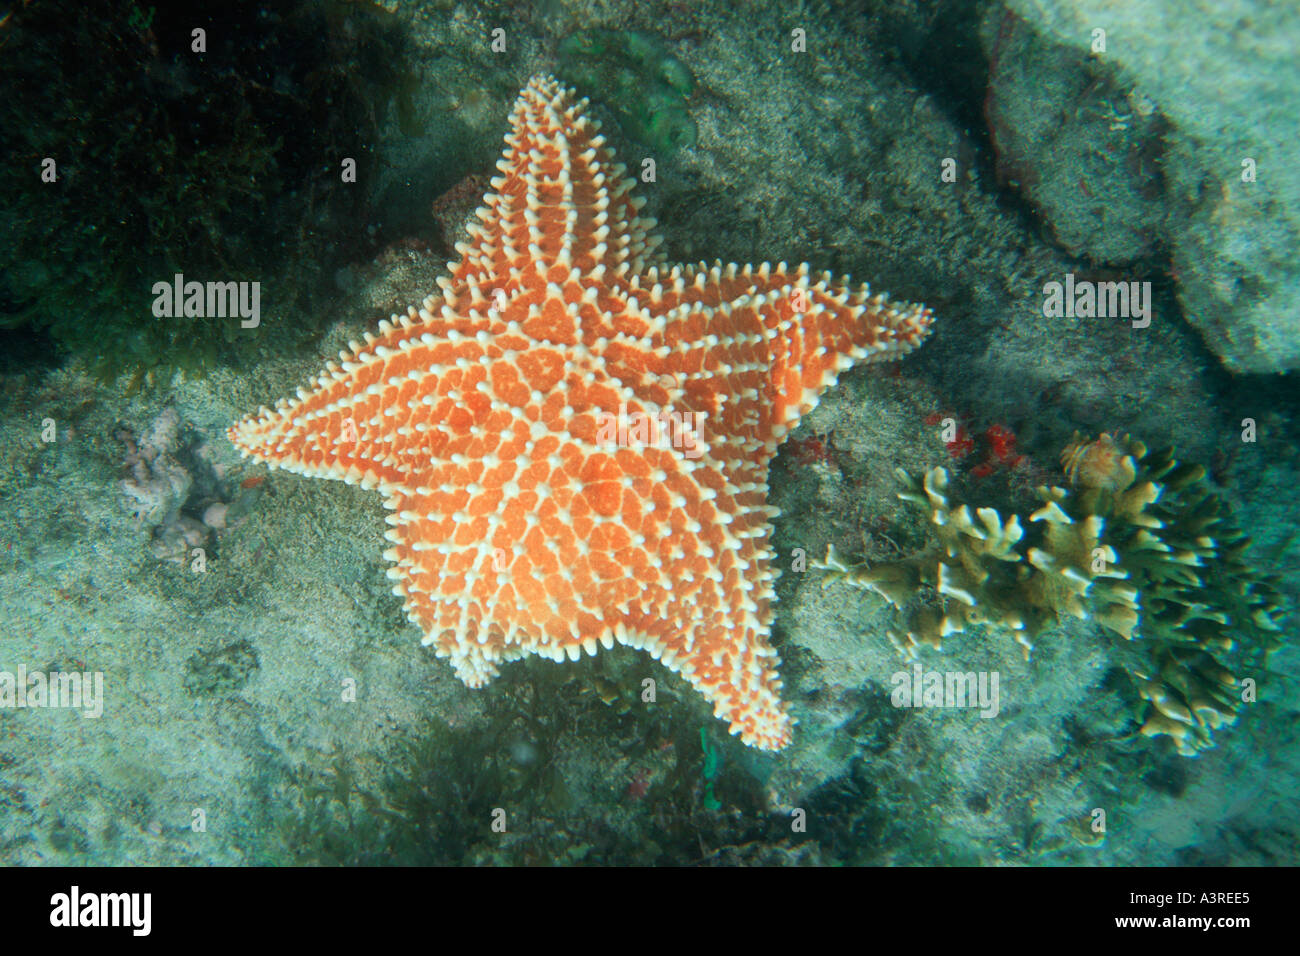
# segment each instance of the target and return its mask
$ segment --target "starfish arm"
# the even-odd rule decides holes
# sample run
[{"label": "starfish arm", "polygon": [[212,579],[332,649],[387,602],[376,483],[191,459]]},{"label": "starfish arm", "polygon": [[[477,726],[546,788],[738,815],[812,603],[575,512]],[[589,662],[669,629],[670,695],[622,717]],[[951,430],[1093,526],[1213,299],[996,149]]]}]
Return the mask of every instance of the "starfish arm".
[{"label": "starfish arm", "polygon": [[672,671],[677,672],[714,707],[715,716],[728,721],[730,733],[738,735],[746,745],[766,750],[780,750],[790,742],[793,720],[780,697],[782,682],[777,674],[779,658],[766,639],[767,628],[758,626],[752,617],[731,617],[694,611],[684,626],[666,625],[664,616],[651,613],[630,617],[626,627],[620,626],[617,637],[618,643],[644,650]]},{"label": "starfish arm", "polygon": [[[487,353],[488,303],[477,288],[444,284],[444,296],[426,298],[421,309],[380,322],[378,336],[365,332],[363,343],[354,342],[292,398],[279,400],[273,410],[263,408],[232,426],[226,434],[242,454],[291,472],[385,489],[404,486],[412,473],[424,470],[430,462],[464,450],[468,442],[461,433],[474,417],[486,413],[487,399],[473,391],[485,373],[462,368],[467,361],[479,362]],[[419,436],[419,441],[398,440]]]},{"label": "starfish arm", "polygon": [[755,438],[780,442],[796,421],[814,407],[818,396],[835,382],[839,373],[859,362],[897,359],[916,348],[928,335],[934,316],[926,306],[889,300],[884,294],[873,295],[864,283],[855,292],[826,273],[813,280],[806,263],[791,271],[784,265],[708,267],[701,263],[670,274],[671,286],[661,292],[662,304],[670,313],[663,340],[673,353],[667,369],[699,383],[695,401],[710,404],[709,396],[742,396],[728,409],[721,429],[731,434],[734,426],[749,427]]},{"label": "starfish arm", "polygon": [[646,200],[632,195],[634,184],[599,134],[600,124],[586,115],[588,100],[573,102],[573,94],[550,77],[534,77],[516,101],[503,157],[498,162],[499,175],[490,181],[491,188],[468,230],[472,243],[456,245],[462,261],[452,265],[453,282],[475,277],[485,285],[506,282],[522,259],[546,282],[562,285],[576,275],[611,276],[641,271],[648,261],[658,261],[655,252],[662,239],[652,232],[656,221],[638,216]]},{"label": "starfish arm", "polygon": [[[641,547],[613,555],[641,583],[626,602],[605,604],[621,642],[647,650],[671,669],[680,671],[750,745],[776,749],[789,740],[790,720],[779,699],[778,658],[769,641],[775,575],[767,542],[771,512],[760,495],[747,494],[728,480],[719,461],[706,453],[694,458],[679,449],[658,451],[649,483],[631,482],[628,490],[645,498],[628,509],[623,521],[640,532],[634,540]],[[623,631],[640,639],[624,640]]]}]

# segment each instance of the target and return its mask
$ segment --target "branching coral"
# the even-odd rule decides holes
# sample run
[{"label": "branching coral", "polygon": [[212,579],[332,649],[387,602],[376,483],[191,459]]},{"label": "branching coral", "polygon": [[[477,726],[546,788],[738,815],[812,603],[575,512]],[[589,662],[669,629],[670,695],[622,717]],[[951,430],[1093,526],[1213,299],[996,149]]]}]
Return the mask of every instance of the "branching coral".
[{"label": "branching coral", "polygon": [[1235,526],[1224,502],[1205,487],[1203,467],[1177,463],[1171,450],[1149,452],[1141,442],[1103,435],[1091,442],[1077,436],[1061,457],[1071,488],[1039,487],[1041,506],[1023,522],[1015,513],[1006,519],[995,510],[953,503],[947,471],[935,467],[920,480],[900,470],[905,488],[898,496],[925,514],[932,542],[906,559],[871,566],[845,563],[832,549],[820,567],[833,572],[825,581],[843,579],[881,594],[901,613],[902,627],[889,635],[903,653],[913,657],[921,643],[939,647],[943,638],[977,623],[1011,631],[1028,656],[1037,635],[1066,616],[1092,620],[1144,652],[1129,670],[1142,701],[1141,732],[1149,736],[1168,735],[1185,756],[1213,746],[1212,731],[1235,720],[1240,700],[1238,673],[1260,665],[1279,641],[1279,598],[1269,579],[1244,561],[1249,541]]}]

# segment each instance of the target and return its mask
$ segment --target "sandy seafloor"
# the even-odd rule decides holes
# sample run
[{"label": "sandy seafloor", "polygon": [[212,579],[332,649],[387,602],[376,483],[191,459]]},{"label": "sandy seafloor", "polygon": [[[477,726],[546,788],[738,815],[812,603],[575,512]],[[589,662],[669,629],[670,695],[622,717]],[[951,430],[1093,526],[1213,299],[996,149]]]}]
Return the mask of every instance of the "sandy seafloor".
[{"label": "sandy seafloor", "polygon": [[[468,690],[421,644],[384,575],[383,512],[378,494],[245,465],[223,436],[228,423],[304,383],[326,357],[403,303],[420,301],[443,266],[437,258],[391,254],[340,281],[332,327],[314,349],[125,395],[77,366],[7,370],[0,384],[0,667],[102,670],[107,688],[102,718],[55,710],[0,710],[0,862],[7,864],[226,864],[306,862],[957,863],[1052,865],[1293,864],[1300,861],[1300,651],[1292,640],[1273,656],[1258,701],[1201,756],[1181,758],[1162,740],[1113,741],[1126,719],[1107,677],[1109,643],[1091,622],[1075,621],[1044,634],[1030,663],[1007,635],[967,633],[922,658],[927,667],[1001,672],[1003,713],[991,721],[953,710],[898,710],[888,703],[889,677],[904,666],[884,634],[890,615],[880,599],[807,573],[783,576],[774,634],[797,727],[793,746],[776,755],[746,751],[684,682],[627,648],[562,666],[534,659],[512,664],[486,690]],[[549,3],[514,21],[519,46],[504,69],[481,46],[494,12],[441,2],[408,6],[418,41],[438,53],[425,67],[430,110],[455,95],[466,142],[439,145],[437,129],[407,148],[456,156],[464,174],[491,170],[515,90],[553,62],[555,45],[576,23],[652,29],[694,73],[697,144],[661,162],[657,184],[643,188],[673,260],[807,261],[936,309],[933,338],[900,365],[853,370],[827,393],[795,438],[834,432],[831,461],[808,462],[784,451],[771,472],[777,550],[858,547],[901,519],[892,470],[955,463],[928,417],[952,411],[978,430],[1004,423],[1037,468],[1049,473],[1073,431],[1129,433],[1211,465],[1213,478],[1293,604],[1298,592],[1296,404],[1282,376],[1230,376],[1183,317],[1169,280],[1157,282],[1153,324],[1042,317],[1042,285],[1084,268],[994,176],[981,133],[835,4],[770,18],[658,3],[634,14],[613,5]],[[179,424],[170,454],[248,512],[211,535],[207,571],[197,575],[150,548],[155,524],[137,518],[121,497],[128,453],[121,431],[144,436],[169,408]],[[1109,830],[1098,846],[1076,839],[1073,820],[1103,806]],[[806,23],[816,54],[789,54],[786,36]],[[959,158],[958,182],[936,184],[936,157]],[[645,675],[658,679],[660,699],[648,707],[635,696]],[[630,166],[638,148],[612,128],[611,141]],[[1257,420],[1258,441],[1241,443],[1240,421]],[[791,809],[807,810],[807,831],[791,830]],[[506,833],[490,829],[495,807],[508,811]],[[45,418],[57,423],[57,442],[40,440]],[[264,314],[263,323],[294,323],[293,314]]]}]

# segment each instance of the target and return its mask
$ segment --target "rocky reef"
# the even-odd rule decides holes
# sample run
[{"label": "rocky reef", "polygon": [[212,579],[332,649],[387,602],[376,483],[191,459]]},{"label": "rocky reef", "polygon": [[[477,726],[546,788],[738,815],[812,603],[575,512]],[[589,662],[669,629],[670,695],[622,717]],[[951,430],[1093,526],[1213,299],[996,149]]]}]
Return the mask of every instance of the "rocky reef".
[{"label": "rocky reef", "polygon": [[[1300,859],[1300,646],[1280,637],[1268,569],[1287,608],[1300,600],[1299,404],[1286,378],[1229,374],[1293,367],[1297,331],[1287,298],[1295,182],[1276,175],[1295,79],[1284,7],[1246,0],[1216,6],[1045,0],[773,5],[762,17],[728,4],[411,0],[227,5],[220,19],[250,55],[228,63],[187,53],[192,14],[144,4],[40,0],[0,22],[13,133],[0,147],[14,173],[0,223],[13,237],[0,283],[0,553],[6,586],[0,666],[104,672],[109,695],[104,719],[0,707],[0,860],[6,865],[376,863],[746,863],[1076,865],[1292,864]],[[769,482],[781,576],[774,639],[798,728],[781,755],[756,754],[718,728],[706,703],[660,663],[627,648],[569,664],[517,661],[486,691],[468,691],[419,642],[382,574],[382,511],[368,493],[249,470],[220,437],[229,422],[432,290],[487,188],[517,84],[536,73],[568,74],[635,171],[652,155],[660,176],[641,185],[674,259],[808,261],[933,305],[943,322],[915,360],[846,371],[780,450]],[[193,278],[261,279],[266,320],[231,343],[207,321],[149,317],[144,280],[171,276],[169,254]],[[1080,316],[1044,320],[1043,288],[1070,275],[1152,283],[1150,327]],[[1000,709],[894,706],[890,685],[919,666],[928,674],[999,673]],[[1074,441],[1059,473],[1053,460],[1074,430],[1138,435],[1207,466],[1205,478],[1121,438]],[[362,140],[359,188],[334,193],[316,166]],[[843,579],[879,575],[869,594],[811,566],[834,542]],[[187,113],[203,113],[198,144],[164,135]],[[653,134],[680,121],[690,148],[656,147]],[[37,186],[37,163],[57,146],[59,182]],[[1259,422],[1256,442],[1237,440],[1243,417]],[[1091,52],[1093,26],[1106,29],[1106,52]],[[165,190],[191,190],[198,215]],[[217,825],[192,829],[196,808]]]},{"label": "rocky reef", "polygon": [[989,70],[985,112],[1001,179],[1024,195],[1062,247],[1098,265],[1140,272],[1166,270],[1174,281],[1182,312],[1229,371],[1272,374],[1300,367],[1300,269],[1293,251],[1300,243],[1300,187],[1289,173],[1282,144],[1293,140],[1300,75],[1293,67],[1300,31],[1293,9],[1261,0],[1229,0],[1211,5],[1158,0],[1135,5],[1118,0],[1008,0],[990,5],[980,32]]}]

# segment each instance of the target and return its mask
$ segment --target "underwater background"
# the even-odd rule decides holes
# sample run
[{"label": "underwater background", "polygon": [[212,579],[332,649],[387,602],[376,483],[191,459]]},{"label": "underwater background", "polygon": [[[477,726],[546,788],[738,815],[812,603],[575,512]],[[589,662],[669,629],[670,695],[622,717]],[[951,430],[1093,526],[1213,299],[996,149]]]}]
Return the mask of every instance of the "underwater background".
[{"label": "underwater background", "polygon": [[[17,0],[0,5],[0,856],[3,864],[583,864],[1262,865],[1300,863],[1300,695],[1294,627],[1299,578],[1300,183],[1292,167],[1300,91],[1300,11],[1263,0],[983,0],[979,2],[233,2],[205,5]],[[377,495],[244,462],[225,436],[232,421],[303,384],[327,357],[434,291],[496,169],[512,103],[531,76],[549,72],[588,98],[616,155],[633,171],[671,262],[808,263],[934,310],[933,335],[902,362],[847,370],[787,439],[769,474],[778,580],[773,635],[795,737],[776,754],[746,748],[684,679],[626,646],[560,665],[530,656],[470,690],[421,643],[385,576],[384,511]],[[176,276],[260,284],[260,321],[156,315],[153,285]],[[16,704],[19,671],[102,673],[102,714]],[[997,707],[943,706],[922,694],[935,674],[998,675]],[[1127,312],[1105,314],[1090,290],[1128,288]]]}]

